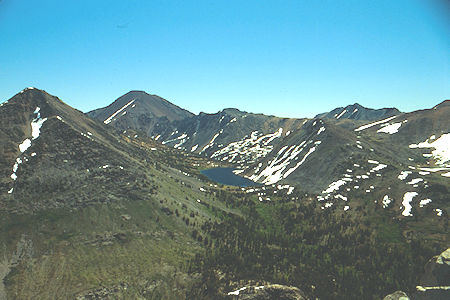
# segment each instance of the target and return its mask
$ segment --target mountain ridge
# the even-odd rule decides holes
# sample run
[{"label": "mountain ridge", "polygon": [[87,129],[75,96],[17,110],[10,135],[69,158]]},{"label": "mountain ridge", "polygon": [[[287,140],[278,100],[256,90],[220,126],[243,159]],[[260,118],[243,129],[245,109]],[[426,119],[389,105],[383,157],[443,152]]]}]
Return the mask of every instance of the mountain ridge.
[{"label": "mountain ridge", "polygon": [[373,121],[397,115],[401,113],[397,108],[386,108],[376,109],[368,108],[363,106],[358,103],[354,103],[354,104],[336,108],[328,112],[318,114],[314,117],[317,118],[344,119],[360,120],[369,121]]},{"label": "mountain ridge", "polygon": [[[450,154],[446,149],[450,136],[450,105],[445,102],[430,109],[401,114],[375,121],[328,119],[286,119],[225,109],[215,114],[205,114],[167,123],[159,138],[131,128],[123,130],[89,117],[42,90],[27,89],[0,105],[0,240],[4,246],[0,250],[0,294],[21,299],[58,297],[84,299],[95,297],[123,298],[228,299],[238,296],[265,295],[282,292],[324,299],[359,298],[376,299],[400,289],[410,293],[417,283],[421,268],[431,256],[442,251],[448,243],[448,178],[450,174]],[[246,188],[219,185],[202,177],[200,170],[226,165],[238,168],[242,174],[265,184]],[[132,101],[131,96],[113,109],[113,114]],[[132,103],[115,115],[128,111]]]},{"label": "mountain ridge", "polygon": [[[154,127],[150,136],[154,139],[175,148],[198,154],[235,165],[244,176],[261,183],[272,184],[280,182],[294,183],[300,180],[304,188],[317,192],[325,188],[340,171],[334,170],[351,156],[366,153],[365,147],[376,153],[383,153],[385,146],[380,147],[373,141],[359,141],[359,135],[366,130],[358,129],[368,127],[367,132],[372,132],[373,128],[378,128],[376,133],[371,133],[369,139],[375,139],[375,135],[392,144],[405,143],[416,143],[440,132],[447,133],[449,125],[443,117],[447,114],[445,101],[431,109],[409,113],[402,113],[395,108],[374,109],[366,108],[357,103],[336,109],[312,119],[291,119],[244,112],[234,108],[227,108],[213,114],[202,113],[158,127]],[[392,156],[387,159],[391,161],[404,162],[408,158],[404,157],[399,161],[395,156],[394,150],[389,150]],[[413,120],[420,118],[420,126],[416,121],[407,123],[408,116],[413,116]],[[328,158],[330,164],[326,167],[321,166],[323,160]],[[404,155],[411,151],[407,148],[399,151]],[[399,130],[409,134],[400,134],[392,135]],[[356,145],[355,151],[349,144]],[[282,155],[276,158],[277,151]],[[386,144],[387,149],[393,148]],[[431,120],[439,118],[436,122]]]}]

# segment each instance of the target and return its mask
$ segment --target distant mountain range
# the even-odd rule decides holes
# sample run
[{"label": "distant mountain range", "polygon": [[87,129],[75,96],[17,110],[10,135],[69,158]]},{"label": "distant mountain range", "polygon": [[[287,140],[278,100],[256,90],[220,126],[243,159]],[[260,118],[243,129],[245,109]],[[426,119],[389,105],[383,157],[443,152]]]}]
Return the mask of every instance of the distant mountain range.
[{"label": "distant mountain range", "polygon": [[[241,173],[250,179],[267,184],[284,183],[294,184],[301,182],[302,187],[310,191],[319,192],[324,190],[354,164],[358,164],[363,169],[371,169],[367,160],[380,161],[399,172],[403,165],[411,164],[411,159],[422,161],[420,151],[410,148],[409,145],[424,142],[433,135],[437,138],[450,131],[450,122],[441,116],[449,115],[448,100],[432,109],[403,114],[395,108],[372,109],[356,104],[334,109],[330,112],[320,114],[312,119],[303,118],[291,119],[244,112],[234,109],[226,109],[214,114],[201,113],[197,115],[190,114],[174,105],[166,105],[172,108],[166,119],[158,111],[158,117],[152,118],[155,114],[139,107],[127,106],[129,100],[136,97],[147,103],[145,107],[153,107],[161,100],[157,97],[145,97],[145,92],[131,92],[119,98],[106,108],[88,112],[92,116],[102,116],[100,120],[105,121],[112,117],[115,121],[110,124],[121,130],[137,130],[166,145],[236,165]],[[149,126],[135,125],[143,118],[149,118]],[[180,117],[174,121],[174,110]],[[441,140],[447,139],[445,134]]]},{"label": "distant mountain range", "polygon": [[[132,90],[109,105],[84,114],[42,90],[28,87],[0,105],[0,244],[0,298],[22,299],[41,298],[111,299],[115,298],[232,299],[240,293],[249,299],[282,295],[287,297],[335,299],[369,295],[367,299],[375,299],[401,289],[412,295],[411,284],[425,285],[418,293],[424,300],[439,295],[445,297],[447,292],[436,285],[445,283],[446,266],[442,267],[439,258],[428,266],[440,274],[427,271],[424,279],[419,281],[422,266],[432,256],[448,248],[448,229],[450,161],[450,99],[428,109],[405,113],[394,108],[372,109],[356,104],[338,108],[311,118],[284,118],[244,112],[234,108],[226,108],[214,114],[193,114],[158,96]],[[207,180],[199,170],[218,166],[234,167],[236,173],[261,184],[253,187],[229,187]]]}]

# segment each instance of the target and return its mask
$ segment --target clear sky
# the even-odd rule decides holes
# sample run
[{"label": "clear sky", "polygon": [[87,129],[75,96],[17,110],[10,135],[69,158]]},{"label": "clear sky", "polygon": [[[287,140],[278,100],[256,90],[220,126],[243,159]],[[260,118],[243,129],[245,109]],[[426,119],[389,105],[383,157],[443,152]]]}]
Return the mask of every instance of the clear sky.
[{"label": "clear sky", "polygon": [[70,105],[83,111],[105,106],[129,90],[141,90],[158,95],[193,112],[216,112],[229,106],[248,111],[290,117],[311,117],[318,113],[357,102],[365,106],[376,108],[396,106],[402,111],[429,108],[450,97],[450,9],[446,0],[377,0],[369,1],[273,0],[192,0],[172,1],[168,0],[120,1],[0,0],[0,102],[6,100],[27,86],[34,86],[57,96]]}]

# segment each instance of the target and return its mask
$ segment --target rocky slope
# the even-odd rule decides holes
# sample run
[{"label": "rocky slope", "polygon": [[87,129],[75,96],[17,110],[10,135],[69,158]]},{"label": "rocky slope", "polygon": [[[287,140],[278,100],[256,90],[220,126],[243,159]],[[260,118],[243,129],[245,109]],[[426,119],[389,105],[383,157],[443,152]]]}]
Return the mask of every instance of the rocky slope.
[{"label": "rocky slope", "polygon": [[198,168],[206,168],[211,162],[197,156],[184,153],[128,131],[128,135],[118,134],[114,128],[93,119],[67,105],[56,97],[36,88],[27,88],[0,105],[0,246],[0,297],[10,299],[52,298],[81,299],[120,297],[128,299],[148,297],[182,299],[186,288],[194,280],[180,266],[200,251],[203,244],[191,236],[191,230],[198,230],[202,221],[216,218],[212,212],[232,211],[213,197],[208,184],[198,178]]},{"label": "rocky slope", "polygon": [[[129,193],[133,194],[133,187],[147,177],[141,170],[141,166],[136,158],[139,158],[139,150],[120,140],[109,128],[87,117],[82,113],[68,106],[57,98],[37,89],[30,88],[23,91],[12,98],[0,108],[0,132],[1,138],[0,183],[2,203],[3,208],[22,210],[39,210],[44,208],[69,206],[74,207],[88,203],[106,202]],[[97,189],[98,185],[106,189]],[[119,194],[111,194],[115,190]]]}]

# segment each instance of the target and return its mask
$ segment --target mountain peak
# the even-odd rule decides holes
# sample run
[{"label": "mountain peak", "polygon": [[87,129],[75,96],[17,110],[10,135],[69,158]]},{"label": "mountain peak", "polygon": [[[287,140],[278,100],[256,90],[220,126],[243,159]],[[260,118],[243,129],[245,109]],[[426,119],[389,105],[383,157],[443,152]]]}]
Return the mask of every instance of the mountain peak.
[{"label": "mountain peak", "polygon": [[130,90],[130,91],[123,95],[123,96],[132,94],[134,95],[138,94],[137,95],[143,94],[141,95],[150,95],[146,92],[141,90]]},{"label": "mountain peak", "polygon": [[8,103],[13,104],[11,103],[19,104],[23,107],[26,107],[31,110],[33,106],[50,106],[54,107],[63,102],[58,98],[48,93],[44,90],[32,87],[27,87],[15,95],[10,99],[2,104],[3,105]]},{"label": "mountain peak", "polygon": [[15,95],[23,95],[30,94],[30,93],[35,95],[38,94],[44,94],[42,95],[49,94],[45,91],[34,87],[29,87],[25,88]]},{"label": "mountain peak", "polygon": [[367,108],[362,105],[356,102],[352,105],[348,105],[347,107],[363,108]]},{"label": "mountain peak", "polygon": [[26,91],[33,90],[39,90],[34,87],[26,87],[28,88],[24,88],[20,93],[22,93]]},{"label": "mountain peak", "polygon": [[181,108],[165,99],[159,96],[149,94],[144,91],[132,90],[118,98],[106,107],[94,110],[87,113],[91,117],[101,120],[106,124],[113,123],[117,123],[117,127],[125,130],[129,128],[136,128],[143,131],[148,132],[155,126],[160,126],[157,124],[168,122],[177,121],[194,116],[191,112]]},{"label": "mountain peak", "polygon": [[247,113],[236,108],[226,108],[222,110],[221,113],[233,116],[239,116]]}]

